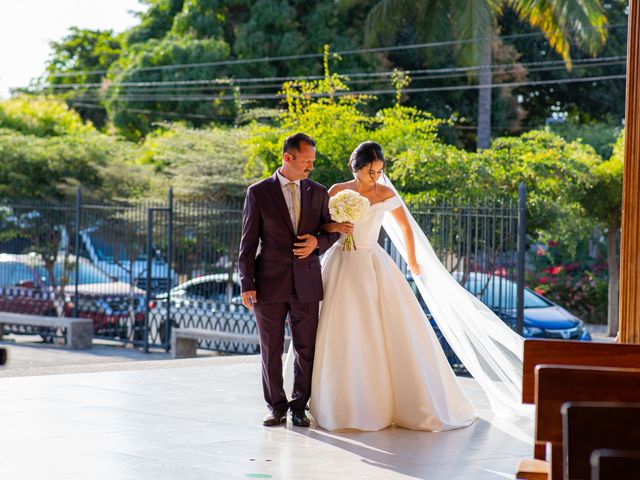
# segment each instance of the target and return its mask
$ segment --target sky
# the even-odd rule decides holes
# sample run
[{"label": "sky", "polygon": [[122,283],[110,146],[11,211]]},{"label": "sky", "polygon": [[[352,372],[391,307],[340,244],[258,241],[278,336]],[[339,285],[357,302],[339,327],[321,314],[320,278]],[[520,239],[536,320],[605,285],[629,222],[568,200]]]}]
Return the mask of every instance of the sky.
[{"label": "sky", "polygon": [[40,76],[44,72],[46,60],[50,57],[49,42],[53,40],[59,41],[67,34],[70,27],[75,26],[93,29],[110,29],[118,33],[138,23],[131,11],[140,11],[144,7],[136,0],[0,0],[0,98],[7,98],[9,94],[9,87],[26,86],[32,78]]}]

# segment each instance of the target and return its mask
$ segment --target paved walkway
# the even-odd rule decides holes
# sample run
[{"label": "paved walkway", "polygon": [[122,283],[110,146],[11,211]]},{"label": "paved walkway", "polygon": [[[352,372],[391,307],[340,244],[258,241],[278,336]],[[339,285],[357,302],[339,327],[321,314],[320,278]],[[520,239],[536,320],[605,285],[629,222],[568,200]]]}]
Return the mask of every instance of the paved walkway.
[{"label": "paved walkway", "polygon": [[108,372],[68,373],[74,369],[104,367],[75,365],[57,367],[57,375],[0,378],[0,478],[10,480],[87,480],[187,480],[264,478],[283,479],[388,479],[473,480],[512,478],[520,458],[531,455],[532,416],[498,420],[491,417],[485,397],[471,378],[461,379],[482,418],[469,428],[441,433],[416,432],[394,428],[372,433],[333,434],[317,428],[303,429],[292,426],[269,428],[260,426],[265,411],[259,381],[260,362],[257,356],[242,357],[216,357],[182,360],[111,363]]}]

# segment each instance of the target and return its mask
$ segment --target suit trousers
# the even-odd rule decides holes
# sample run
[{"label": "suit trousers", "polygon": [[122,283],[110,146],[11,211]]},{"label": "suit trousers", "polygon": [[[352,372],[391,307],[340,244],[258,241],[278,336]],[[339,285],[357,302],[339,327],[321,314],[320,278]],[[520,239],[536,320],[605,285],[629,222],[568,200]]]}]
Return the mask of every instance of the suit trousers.
[{"label": "suit trousers", "polygon": [[[269,408],[280,412],[285,411],[289,408],[294,411],[304,411],[310,397],[316,334],[318,324],[319,302],[300,302],[294,293],[287,302],[257,302],[254,307],[260,341],[262,364],[262,378],[264,398]],[[289,314],[289,323],[295,356],[294,369],[294,384],[291,402],[287,402],[287,398],[283,385],[283,373],[284,329],[287,316]]]}]

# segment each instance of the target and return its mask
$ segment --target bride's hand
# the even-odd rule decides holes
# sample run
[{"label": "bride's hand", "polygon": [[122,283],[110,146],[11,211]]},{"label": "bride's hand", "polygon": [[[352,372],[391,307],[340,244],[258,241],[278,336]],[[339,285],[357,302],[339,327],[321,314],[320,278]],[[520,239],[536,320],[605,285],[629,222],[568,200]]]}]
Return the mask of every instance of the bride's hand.
[{"label": "bride's hand", "polygon": [[337,223],[336,226],[336,231],[340,233],[347,234],[352,234],[354,229],[354,224],[347,222],[343,222],[341,223]]},{"label": "bride's hand", "polygon": [[415,265],[408,265],[408,267],[410,270],[412,274],[412,275],[417,276],[421,275],[421,269],[419,265],[417,264],[413,264]]},{"label": "bride's hand", "polygon": [[321,228],[322,230],[334,233],[340,233],[349,234],[353,233],[354,224],[348,222],[336,223],[331,223],[322,225]]}]

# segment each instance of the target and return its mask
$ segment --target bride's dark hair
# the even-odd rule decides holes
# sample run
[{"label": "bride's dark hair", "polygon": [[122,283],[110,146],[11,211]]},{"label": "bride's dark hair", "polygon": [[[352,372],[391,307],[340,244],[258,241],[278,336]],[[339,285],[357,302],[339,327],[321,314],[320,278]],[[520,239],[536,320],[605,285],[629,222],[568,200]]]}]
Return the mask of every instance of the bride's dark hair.
[{"label": "bride's dark hair", "polygon": [[387,165],[383,155],[381,146],[375,142],[371,141],[364,141],[355,148],[350,157],[349,164],[351,170],[354,174],[358,170],[378,160],[383,162],[383,168]]}]

